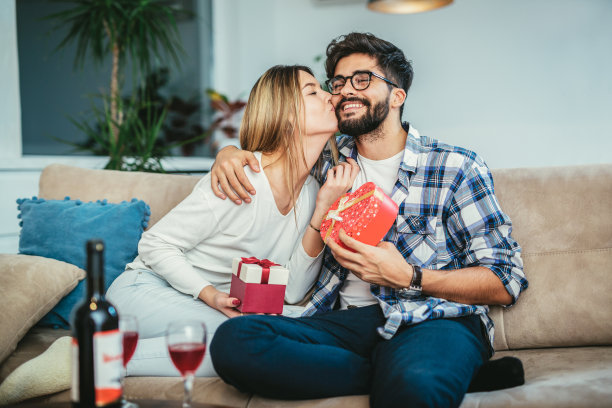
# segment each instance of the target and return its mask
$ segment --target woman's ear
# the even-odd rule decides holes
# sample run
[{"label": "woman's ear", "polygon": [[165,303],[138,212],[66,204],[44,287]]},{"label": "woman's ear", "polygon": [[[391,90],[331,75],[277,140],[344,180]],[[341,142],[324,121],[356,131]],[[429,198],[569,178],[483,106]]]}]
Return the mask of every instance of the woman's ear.
[{"label": "woman's ear", "polygon": [[403,104],[405,100],[407,95],[405,91],[401,88],[394,88],[392,91],[391,96],[390,107],[393,108],[400,108]]}]

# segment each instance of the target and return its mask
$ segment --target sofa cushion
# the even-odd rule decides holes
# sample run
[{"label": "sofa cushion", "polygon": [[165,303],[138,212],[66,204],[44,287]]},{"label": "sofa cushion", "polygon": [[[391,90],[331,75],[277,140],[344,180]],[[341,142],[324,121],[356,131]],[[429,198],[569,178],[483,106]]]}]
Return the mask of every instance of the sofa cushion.
[{"label": "sofa cushion", "polygon": [[85,272],[76,266],[63,262],[43,257],[11,254],[0,254],[0,310],[2,310],[0,317],[0,363],[14,351],[18,343],[30,328],[35,324],[59,302],[61,298],[75,288],[80,280],[85,277]]},{"label": "sofa cushion", "polygon": [[511,218],[513,225],[512,235],[519,243],[525,253],[533,254],[548,253],[554,251],[577,251],[612,247],[612,217],[609,216],[612,199],[612,164],[596,165],[514,169],[492,169],[495,185],[495,192],[503,209]]},{"label": "sofa cushion", "polygon": [[612,400],[612,347],[577,347],[575,348],[564,348],[519,350],[496,353],[495,358],[511,355],[519,358],[523,363],[525,371],[525,385],[502,390],[467,394],[462,403],[460,408],[502,408],[525,407],[586,408],[609,407]]},{"label": "sofa cushion", "polygon": [[529,281],[529,287],[520,297],[516,305],[506,309],[493,308],[491,315],[495,323],[495,350],[541,347],[612,345],[612,279],[608,278],[612,260],[612,219],[609,208],[612,201],[612,164],[596,165],[533,169],[501,169],[493,171],[496,194],[503,209],[511,218],[513,225],[513,237],[521,244],[525,275]]},{"label": "sofa cushion", "polygon": [[45,352],[21,365],[6,378],[0,385],[0,405],[12,404],[29,399],[63,391],[71,388],[72,378],[72,336],[65,336],[56,340]]},{"label": "sofa cushion", "polygon": [[46,167],[41,174],[39,192],[39,197],[50,199],[62,199],[67,196],[77,197],[84,201],[94,201],[100,198],[101,193],[111,202],[119,202],[137,197],[150,205],[151,209],[150,228],[168,212],[189,195],[201,177],[184,175],[118,171],[110,170],[86,169],[59,164],[53,164]]},{"label": "sofa cushion", "polygon": [[529,290],[522,294],[519,302],[503,314],[504,331],[499,331],[500,339],[504,344],[503,349],[580,346],[585,345],[612,345],[612,280],[609,273],[612,262],[612,248],[575,251],[570,251],[523,255],[525,268],[530,284]]},{"label": "sofa cushion", "polygon": [[[105,243],[105,291],[112,282],[137,255],[137,245],[142,233],[146,227],[150,214],[149,206],[145,202],[134,199],[130,202],[124,201],[117,204],[107,203],[106,200],[86,203],[66,198],[65,200],[25,199],[18,200],[22,227],[19,243],[19,253],[24,254],[41,256],[66,262],[84,269],[86,262],[85,243],[92,238],[101,238]],[[41,319],[40,325],[68,328],[70,313],[75,303],[83,298],[86,284],[82,282],[54,307],[52,311]]]}]

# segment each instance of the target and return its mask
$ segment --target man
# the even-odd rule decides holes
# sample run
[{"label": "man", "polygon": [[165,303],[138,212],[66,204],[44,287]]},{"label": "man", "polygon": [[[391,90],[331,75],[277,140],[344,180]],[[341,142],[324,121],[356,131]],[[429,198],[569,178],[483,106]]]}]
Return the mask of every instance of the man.
[{"label": "man", "polygon": [[[351,156],[362,168],[352,189],[372,180],[400,206],[397,220],[380,244],[374,247],[360,243],[341,232],[340,239],[352,252],[328,239],[322,270],[303,317],[295,319],[279,316],[248,316],[231,319],[219,328],[210,347],[215,369],[224,380],[242,390],[277,398],[314,398],[369,393],[372,407],[411,406],[459,406],[477,370],[493,353],[493,323],[487,314],[487,304],[512,305],[528,284],[523,273],[519,246],[510,236],[511,222],[501,209],[494,194],[491,175],[483,160],[475,153],[421,136],[407,123],[401,124],[403,106],[413,75],[411,64],[397,47],[370,34],[352,33],[332,41],[328,47],[326,66],[329,87],[342,135],[337,139],[341,161]],[[230,161],[217,159],[226,163],[213,169],[213,181],[234,199],[228,180],[244,195],[236,183],[243,177],[221,171]],[[248,152],[235,153],[240,167],[248,160]],[[323,174],[332,166],[329,151]]]}]

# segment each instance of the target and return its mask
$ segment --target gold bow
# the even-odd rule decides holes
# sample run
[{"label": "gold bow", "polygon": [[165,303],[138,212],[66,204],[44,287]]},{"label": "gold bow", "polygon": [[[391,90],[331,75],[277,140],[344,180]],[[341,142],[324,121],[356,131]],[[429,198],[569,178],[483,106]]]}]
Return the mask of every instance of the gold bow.
[{"label": "gold bow", "polygon": [[373,195],[377,198],[382,199],[376,188],[375,188],[367,193],[350,201],[349,200],[348,196],[343,197],[341,198],[337,209],[333,210],[329,210],[323,222],[329,219],[332,219],[332,223],[328,229],[324,239],[324,243],[328,239],[332,232],[336,221],[342,222],[343,220],[340,213],[356,204],[365,199]]}]

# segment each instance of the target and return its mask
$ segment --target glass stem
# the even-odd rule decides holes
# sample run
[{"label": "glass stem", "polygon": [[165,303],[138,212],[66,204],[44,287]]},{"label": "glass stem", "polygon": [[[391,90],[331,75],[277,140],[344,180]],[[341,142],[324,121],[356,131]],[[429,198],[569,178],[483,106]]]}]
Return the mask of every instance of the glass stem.
[{"label": "glass stem", "polygon": [[121,389],[122,393],[121,400],[121,404],[122,406],[126,405],[127,401],[125,397],[125,383],[126,371],[125,366],[124,369],[122,371],[120,378]]},{"label": "glass stem", "polygon": [[182,407],[185,408],[190,408],[191,406],[191,398],[193,386],[194,376],[193,374],[187,374],[184,378],[184,398]]}]

